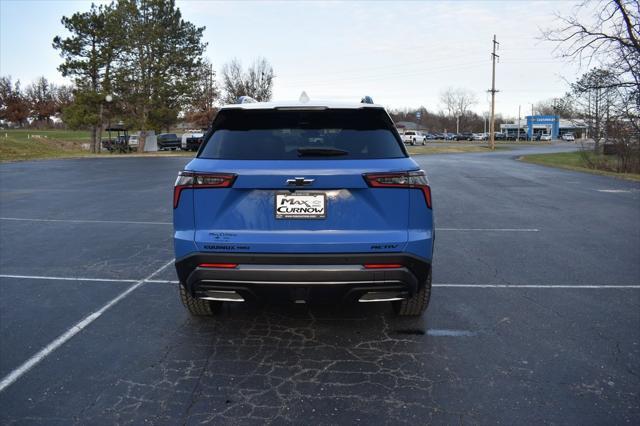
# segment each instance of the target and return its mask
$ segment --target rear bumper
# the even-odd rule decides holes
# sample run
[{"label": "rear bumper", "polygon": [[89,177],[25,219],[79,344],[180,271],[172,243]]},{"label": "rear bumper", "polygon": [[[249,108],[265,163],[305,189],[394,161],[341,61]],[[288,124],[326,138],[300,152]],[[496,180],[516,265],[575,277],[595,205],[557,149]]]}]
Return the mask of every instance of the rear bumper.
[{"label": "rear bumper", "polygon": [[[415,293],[421,283],[425,281],[431,265],[429,261],[409,254],[239,254],[197,253],[178,260],[175,265],[180,281],[194,297],[207,297],[207,293],[233,291],[241,295],[244,300],[255,299],[272,299],[342,301],[353,301],[370,292],[394,292],[408,297]],[[215,268],[206,268],[198,266],[207,263],[237,263],[238,267],[233,269]],[[403,265],[401,267],[386,269],[364,269],[364,263],[391,264]]]}]

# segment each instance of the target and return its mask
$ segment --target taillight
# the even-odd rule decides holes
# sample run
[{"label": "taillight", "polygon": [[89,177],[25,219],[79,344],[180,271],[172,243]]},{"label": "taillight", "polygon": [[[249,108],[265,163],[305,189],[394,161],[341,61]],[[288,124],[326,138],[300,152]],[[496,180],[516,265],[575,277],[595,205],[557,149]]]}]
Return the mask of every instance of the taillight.
[{"label": "taillight", "polygon": [[173,207],[177,208],[180,198],[181,193],[183,189],[217,188],[224,188],[231,187],[237,175],[232,174],[217,174],[182,171],[180,171],[175,183],[174,188]]},{"label": "taillight", "polygon": [[402,172],[390,173],[377,173],[365,174],[364,177],[370,187],[383,188],[405,188],[420,189],[424,196],[428,208],[432,209],[431,192],[427,178],[424,171],[421,170],[417,171]]},{"label": "taillight", "polygon": [[233,269],[235,268],[239,265],[235,263],[202,263],[204,264],[199,264],[199,267],[206,268],[216,268],[229,269]]},{"label": "taillight", "polygon": [[363,265],[365,269],[390,269],[401,268],[404,266],[400,264],[365,264]]}]

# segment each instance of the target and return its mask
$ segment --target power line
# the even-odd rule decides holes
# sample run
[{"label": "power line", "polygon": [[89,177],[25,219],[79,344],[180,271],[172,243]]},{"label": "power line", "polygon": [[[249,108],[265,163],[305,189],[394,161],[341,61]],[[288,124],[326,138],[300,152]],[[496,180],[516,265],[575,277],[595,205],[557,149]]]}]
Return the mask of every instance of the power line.
[{"label": "power line", "polygon": [[279,87],[295,87],[307,84],[313,85],[314,87],[332,85],[337,82],[358,82],[393,78],[419,76],[423,76],[431,72],[438,72],[454,70],[470,68],[474,68],[482,64],[484,61],[474,61],[453,65],[446,65],[437,67],[401,72],[395,72],[373,75],[366,76],[329,79],[323,79],[321,82],[309,80],[287,80],[287,84]]}]

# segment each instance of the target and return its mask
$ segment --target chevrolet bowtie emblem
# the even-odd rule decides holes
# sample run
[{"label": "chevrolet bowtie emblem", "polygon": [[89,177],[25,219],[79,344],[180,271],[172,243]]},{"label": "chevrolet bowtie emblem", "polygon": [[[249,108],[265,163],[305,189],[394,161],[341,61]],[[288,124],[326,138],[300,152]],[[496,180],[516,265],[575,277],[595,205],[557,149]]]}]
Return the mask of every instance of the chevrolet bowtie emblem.
[{"label": "chevrolet bowtie emblem", "polygon": [[296,178],[286,180],[287,185],[292,186],[302,186],[309,185],[313,183],[315,179],[306,179],[303,177],[294,177]]}]

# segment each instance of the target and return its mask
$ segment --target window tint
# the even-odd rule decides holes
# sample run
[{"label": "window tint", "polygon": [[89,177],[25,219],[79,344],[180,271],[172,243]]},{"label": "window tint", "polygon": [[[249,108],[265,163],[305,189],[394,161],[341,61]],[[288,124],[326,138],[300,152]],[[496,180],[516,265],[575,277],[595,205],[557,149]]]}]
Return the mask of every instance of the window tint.
[{"label": "window tint", "polygon": [[366,109],[292,110],[224,110],[219,113],[213,124],[213,132],[199,154],[200,158],[242,160],[321,159],[336,159],[394,158],[407,157],[393,130],[393,124],[383,109]]}]

